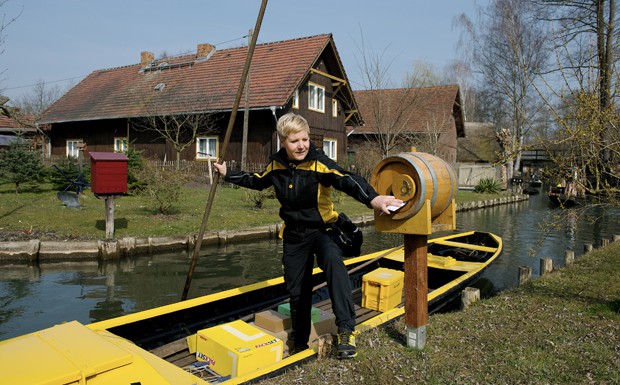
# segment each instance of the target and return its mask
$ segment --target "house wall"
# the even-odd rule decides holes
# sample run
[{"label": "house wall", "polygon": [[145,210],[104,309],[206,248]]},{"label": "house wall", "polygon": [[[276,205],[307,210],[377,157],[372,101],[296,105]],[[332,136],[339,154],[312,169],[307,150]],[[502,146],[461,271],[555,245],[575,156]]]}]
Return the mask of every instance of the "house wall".
[{"label": "house wall", "polygon": [[[329,138],[337,141],[337,160],[345,159],[347,152],[347,139],[344,120],[346,115],[342,102],[338,101],[338,116],[332,117],[332,97],[342,98],[342,95],[334,95],[333,80],[325,76],[311,72],[299,88],[299,109],[293,109],[291,102],[281,108],[276,108],[275,117],[271,109],[251,110],[249,118],[247,157],[248,163],[266,163],[270,155],[278,151],[277,145],[276,122],[279,117],[290,111],[300,114],[306,118],[310,127],[311,139],[318,149],[322,149],[324,139]],[[66,156],[66,139],[79,139],[86,143],[85,153],[92,151],[109,152],[114,151],[114,137],[128,137],[128,142],[146,158],[161,160],[176,160],[175,148],[153,131],[136,130],[130,120],[124,119],[94,120],[88,121],[52,124],[52,156]],[[243,107],[238,112],[225,156],[226,161],[241,161],[243,129]],[[308,108],[308,81],[325,87],[325,113],[313,111]],[[218,116],[215,124],[217,127],[212,135],[219,135],[219,156],[223,148],[224,137],[230,116],[228,112]],[[194,143],[181,153],[181,159],[189,161],[195,160],[196,147]],[[313,66],[324,73],[332,73],[322,58]]]}]

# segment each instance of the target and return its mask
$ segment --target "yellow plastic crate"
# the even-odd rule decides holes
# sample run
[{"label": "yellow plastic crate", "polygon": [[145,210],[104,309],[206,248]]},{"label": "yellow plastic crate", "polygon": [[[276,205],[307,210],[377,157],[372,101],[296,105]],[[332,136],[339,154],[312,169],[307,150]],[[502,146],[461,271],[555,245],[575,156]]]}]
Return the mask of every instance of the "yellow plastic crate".
[{"label": "yellow plastic crate", "polygon": [[404,272],[385,268],[379,268],[362,276],[362,307],[383,312],[392,309],[401,303],[404,280]]},{"label": "yellow plastic crate", "polygon": [[283,353],[283,341],[243,321],[238,320],[227,324],[221,325],[198,331],[196,341],[196,356],[199,361],[206,361],[215,372],[223,376],[238,377],[281,361]]}]

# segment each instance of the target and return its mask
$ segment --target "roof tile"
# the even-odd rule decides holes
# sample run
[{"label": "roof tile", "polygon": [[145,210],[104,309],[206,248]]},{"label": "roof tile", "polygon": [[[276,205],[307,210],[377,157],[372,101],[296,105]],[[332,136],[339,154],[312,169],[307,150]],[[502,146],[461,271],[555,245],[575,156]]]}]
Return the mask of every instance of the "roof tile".
[{"label": "roof tile", "polygon": [[[232,109],[247,55],[247,47],[217,50],[206,60],[194,54],[156,60],[153,66],[145,69],[139,64],[94,71],[64,95],[46,111],[42,118],[43,123],[134,117],[155,113],[178,113]],[[332,34],[314,36],[257,45],[253,55],[250,76],[250,108],[261,108],[284,105],[325,48],[332,40]],[[159,84],[166,85],[158,91],[154,88]],[[158,67],[163,61],[169,64]]]}]

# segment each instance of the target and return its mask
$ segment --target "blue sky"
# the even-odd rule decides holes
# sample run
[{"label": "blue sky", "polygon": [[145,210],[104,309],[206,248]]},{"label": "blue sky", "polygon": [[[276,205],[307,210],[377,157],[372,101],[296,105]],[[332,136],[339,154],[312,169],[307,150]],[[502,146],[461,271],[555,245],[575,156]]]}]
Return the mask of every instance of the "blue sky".
[{"label": "blue sky", "polygon": [[[4,31],[5,42],[0,60],[0,88],[7,97],[16,98],[28,91],[29,86],[41,80],[65,89],[70,81],[76,84],[85,76],[95,70],[139,63],[140,51],[151,51],[157,56],[165,52],[170,55],[194,51],[197,44],[208,42],[221,49],[239,46],[248,39],[241,38],[255,25],[261,0],[181,0],[175,1],[143,0],[9,0],[0,9],[0,17],[4,15],[5,21],[21,12],[21,16]],[[260,42],[269,42],[332,32],[346,71],[354,89],[363,88],[358,62],[361,57],[362,34],[367,47],[384,57],[385,63],[390,62],[390,77],[396,87],[410,71],[415,61],[421,60],[442,69],[457,56],[456,45],[461,31],[453,27],[453,19],[463,12],[474,19],[476,6],[487,2],[483,0],[396,0],[392,1],[346,0],[323,1],[270,0],[258,38]]]}]

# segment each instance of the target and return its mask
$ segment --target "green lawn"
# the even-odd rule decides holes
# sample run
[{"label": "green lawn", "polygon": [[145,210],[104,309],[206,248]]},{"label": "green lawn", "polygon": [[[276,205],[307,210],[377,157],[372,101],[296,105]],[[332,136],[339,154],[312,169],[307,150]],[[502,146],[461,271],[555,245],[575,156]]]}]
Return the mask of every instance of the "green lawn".
[{"label": "green lawn", "polygon": [[[24,185],[20,194],[14,193],[14,186],[10,184],[0,184],[0,240],[6,237],[6,232],[18,232],[22,237],[29,235],[42,240],[59,239],[100,239],[105,237],[105,207],[104,200],[98,199],[88,190],[80,196],[81,209],[66,208],[56,196],[56,193],[49,184]],[[123,196],[114,200],[115,209],[115,234],[116,238],[129,237],[180,235],[198,233],[209,194],[209,186],[184,187],[174,214],[168,215],[157,214],[154,204],[140,196]],[[207,231],[246,228],[279,223],[278,211],[279,205],[276,199],[265,199],[262,208],[256,209],[250,196],[251,192],[245,189],[220,186],[217,191],[207,225]],[[340,193],[335,196],[337,210],[345,212],[351,217],[366,215],[372,215],[372,210],[344,194]],[[457,202],[474,201],[497,197],[498,195],[477,194],[470,191],[458,191]]]}]

